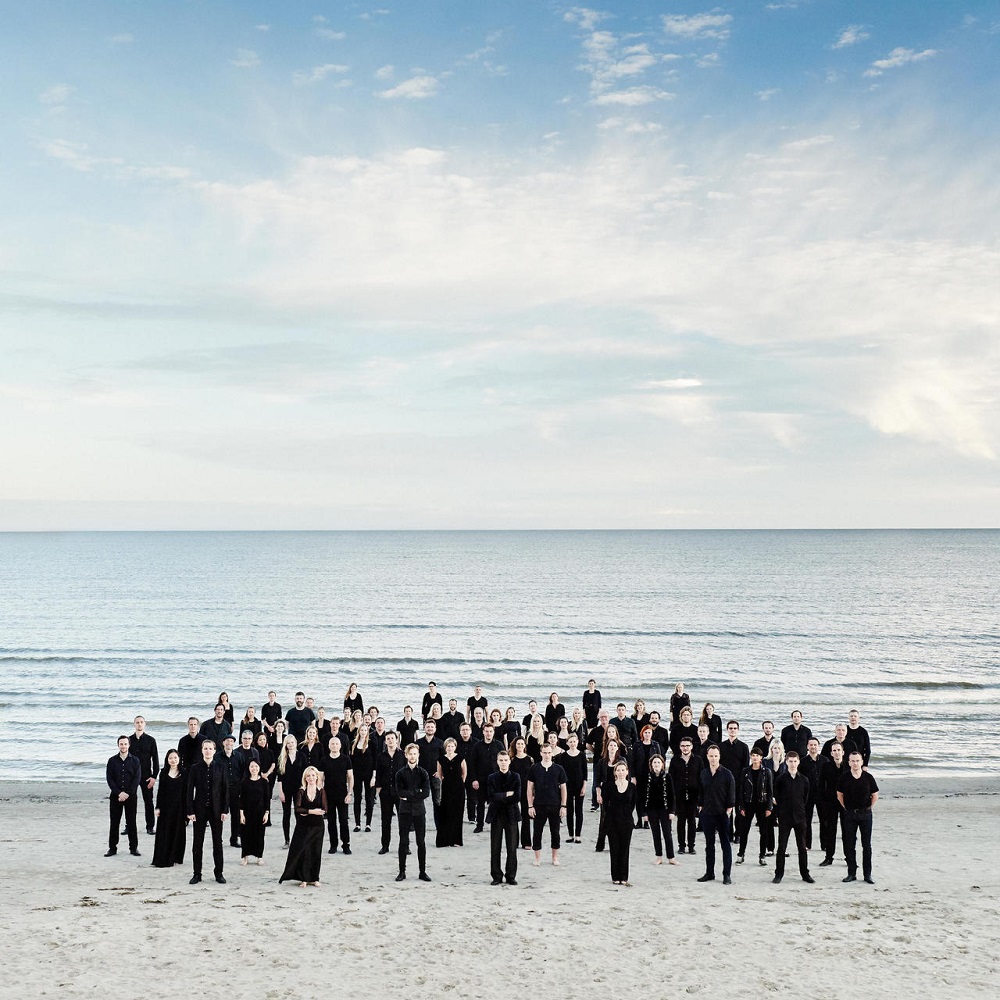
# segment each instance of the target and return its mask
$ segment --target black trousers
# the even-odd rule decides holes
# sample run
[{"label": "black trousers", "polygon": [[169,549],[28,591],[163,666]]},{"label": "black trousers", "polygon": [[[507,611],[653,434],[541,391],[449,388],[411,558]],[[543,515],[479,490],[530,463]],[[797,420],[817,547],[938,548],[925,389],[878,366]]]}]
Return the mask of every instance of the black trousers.
[{"label": "black trousers", "polygon": [[779,823],[778,832],[778,842],[775,857],[775,872],[776,876],[784,875],[785,861],[784,855],[790,835],[794,831],[798,856],[799,872],[804,877],[809,874],[806,841],[807,824],[804,822],[795,824],[785,822]]},{"label": "black trousers", "polygon": [[287,794],[282,804],[282,826],[286,846],[290,840],[291,815],[294,803],[291,795]]},{"label": "black trousers", "polygon": [[223,824],[221,818],[214,815],[202,818],[196,818],[193,825],[192,842],[192,852],[193,872],[194,876],[200,876],[202,872],[203,849],[206,827],[211,826],[214,869],[214,873],[217,877],[223,873]]},{"label": "black trousers", "polygon": [[805,832],[805,840],[807,849],[812,849],[812,833],[813,817],[816,806],[816,802],[811,802],[807,804]]},{"label": "black trousers", "polygon": [[583,822],[585,797],[576,793],[569,795],[568,799],[567,818],[567,833],[568,837],[579,837],[582,831]]},{"label": "black trousers", "polygon": [[476,805],[478,793],[477,789],[473,788],[472,781],[468,780],[466,783],[466,803],[467,815],[469,822],[476,822]]},{"label": "black trousers", "polygon": [[399,826],[399,844],[398,848],[399,868],[400,872],[405,872],[406,866],[406,860],[409,848],[410,831],[413,831],[416,843],[419,871],[424,872],[426,868],[425,817],[424,811],[416,812],[411,812],[407,809],[401,809],[398,816]]},{"label": "black trousers", "polygon": [[[516,879],[518,863],[517,855],[518,845],[518,821],[512,817],[508,819],[506,815],[492,821],[490,831],[491,855],[491,878],[495,881],[504,877],[509,881]],[[501,848],[505,843],[506,849],[506,866],[501,868]]]},{"label": "black trousers", "polygon": [[335,801],[328,800],[328,806],[327,823],[331,850],[336,851],[338,844],[338,826],[340,842],[346,849],[350,846],[349,806],[339,795]]},{"label": "black trousers", "polygon": [[821,849],[824,853],[826,859],[833,860],[836,850],[837,831],[839,814],[839,808],[836,804],[827,802],[819,802],[816,807],[819,814],[819,837]]},{"label": "black trousers", "polygon": [[543,832],[546,824],[549,825],[551,850],[556,850],[560,849],[560,805],[540,805],[536,802],[534,807],[535,811],[532,846],[533,850],[538,851],[542,849]]},{"label": "black trousers", "polygon": [[477,828],[484,827],[485,816],[488,794],[485,781],[480,781],[479,788],[472,791],[476,799],[475,804],[475,823]]},{"label": "black trousers", "polygon": [[520,841],[522,848],[530,848],[532,843],[531,826],[531,819],[528,813],[528,808],[526,800],[522,797],[521,806]]},{"label": "black trousers", "polygon": [[693,851],[696,837],[696,803],[694,801],[685,803],[678,803],[676,816],[677,820],[677,844],[679,849],[683,849],[686,844],[688,851]]},{"label": "black trousers", "polygon": [[633,825],[630,814],[627,820],[620,820],[609,823],[607,827],[608,844],[610,856],[611,879],[616,882],[624,882],[628,880],[630,847],[633,831]]},{"label": "black trousers", "polygon": [[859,832],[861,836],[863,858],[862,862],[864,878],[870,878],[872,874],[872,838],[873,820],[872,811],[868,810],[846,810],[841,814],[842,837],[849,875],[854,875],[857,871],[856,839]]},{"label": "black trousers", "polygon": [[111,793],[109,800],[110,810],[109,850],[117,850],[119,839],[119,829],[124,815],[129,846],[130,850],[137,850],[138,842],[136,822],[137,812],[137,798],[134,794],[129,796],[124,802],[120,802],[116,793]]},{"label": "black trousers", "polygon": [[738,853],[741,857],[745,854],[751,828],[756,817],[759,833],[759,857],[764,858],[767,849],[768,839],[768,834],[770,830],[770,819],[765,814],[768,808],[763,803],[744,808],[745,815],[738,814],[737,824],[739,841]]},{"label": "black trousers", "polygon": [[230,784],[228,788],[230,805],[230,845],[235,846],[239,841],[241,831],[240,814],[241,784]]},{"label": "black trousers", "polygon": [[148,787],[146,780],[142,780],[139,787],[143,797],[146,827],[147,831],[153,830],[155,824],[154,793],[153,789]]},{"label": "black trousers", "polygon": [[390,845],[393,814],[395,809],[396,801],[390,792],[383,790],[379,792],[379,801],[381,825],[381,847],[388,849]]},{"label": "black trousers", "polygon": [[662,848],[665,844],[667,859],[674,859],[674,851],[673,834],[668,811],[662,808],[655,808],[649,807],[646,812],[652,834],[655,857],[660,858],[663,853]]},{"label": "black trousers", "polygon": [[[375,795],[375,788],[368,782],[363,782],[363,792],[365,815],[365,825],[370,826],[374,809]],[[357,785],[355,785],[354,808],[355,825],[361,825],[361,800],[362,796],[358,791]]]},{"label": "black trousers", "polygon": [[702,829],[705,835],[706,875],[715,876],[715,837],[719,837],[723,859],[723,877],[729,877],[731,873],[732,859],[732,851],[731,844],[728,834],[728,816],[724,814],[715,814],[702,812],[701,817]]}]

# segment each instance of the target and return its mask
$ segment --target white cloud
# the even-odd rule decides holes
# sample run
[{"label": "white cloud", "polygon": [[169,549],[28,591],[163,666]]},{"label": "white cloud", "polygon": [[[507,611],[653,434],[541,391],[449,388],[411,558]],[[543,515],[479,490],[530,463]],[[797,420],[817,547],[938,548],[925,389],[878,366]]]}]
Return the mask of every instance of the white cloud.
[{"label": "white cloud", "polygon": [[669,389],[686,389],[702,387],[704,383],[701,379],[695,378],[682,378],[660,380],[652,380],[641,384],[639,388],[646,389],[654,389],[658,388]]},{"label": "white cloud", "polygon": [[331,75],[338,74],[344,74],[349,72],[349,67],[341,64],[324,64],[306,72],[298,72],[294,73],[292,78],[294,83],[299,86],[317,83],[321,82]]},{"label": "white cloud", "polygon": [[781,92],[780,88],[769,88],[767,89],[755,91],[755,95],[761,102],[766,102]]},{"label": "white cloud", "polygon": [[689,40],[704,39],[712,39],[723,40],[729,37],[733,16],[728,14],[721,14],[714,11],[690,15],[662,15],[663,28],[668,34]]},{"label": "white cloud", "polygon": [[260,32],[265,33],[269,32],[271,28],[271,24],[262,23],[256,25],[256,30]]},{"label": "white cloud", "polygon": [[870,38],[870,33],[866,32],[862,25],[849,25],[842,30],[832,47],[837,49],[855,45]]},{"label": "white cloud", "polygon": [[789,141],[783,144],[782,148],[791,151],[800,151],[828,145],[836,140],[833,135],[826,134],[823,134],[796,140]]},{"label": "white cloud", "polygon": [[377,96],[386,99],[396,99],[400,98],[412,100],[429,98],[435,96],[439,89],[439,82],[436,77],[428,75],[420,75],[404,81],[392,88],[377,92]]},{"label": "white cloud", "polygon": [[607,19],[610,15],[592,9],[580,7],[576,7],[571,9],[564,14],[564,21],[575,24],[586,31],[591,31],[603,20]]},{"label": "white cloud", "polygon": [[134,40],[134,36],[130,33],[119,33],[110,37],[109,40],[112,44],[120,45],[131,44]]},{"label": "white cloud", "polygon": [[601,93],[593,99],[593,103],[600,106],[617,105],[637,107],[659,101],[672,99],[674,95],[655,87],[646,85],[615,91]]},{"label": "white cloud", "polygon": [[54,106],[64,104],[75,92],[75,88],[66,84],[55,84],[45,89],[39,96],[39,101],[46,106]]},{"label": "white cloud", "polygon": [[393,77],[395,70],[394,65],[388,64],[379,68],[374,74],[376,79],[383,81],[389,80]]},{"label": "white cloud", "polygon": [[335,41],[343,40],[346,36],[346,32],[325,28],[318,28],[316,31],[317,36],[326,40]]},{"label": "white cloud", "polygon": [[937,54],[937,50],[927,49],[920,52],[910,49],[898,47],[892,50],[886,58],[874,61],[864,74],[865,77],[877,77],[883,74],[888,69],[896,68],[933,57]]},{"label": "white cloud", "polygon": [[260,57],[254,50],[246,49],[238,49],[236,58],[230,61],[231,65],[240,68],[253,68],[260,65]]}]

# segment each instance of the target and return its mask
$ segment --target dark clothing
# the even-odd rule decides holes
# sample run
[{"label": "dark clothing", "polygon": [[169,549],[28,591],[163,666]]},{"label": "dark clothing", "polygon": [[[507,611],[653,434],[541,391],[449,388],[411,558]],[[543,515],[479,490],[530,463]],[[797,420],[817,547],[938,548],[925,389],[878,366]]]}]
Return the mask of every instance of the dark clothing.
[{"label": "dark clothing", "polygon": [[214,741],[218,751],[222,751],[224,746],[224,741],[226,737],[232,734],[232,727],[230,723],[224,719],[217,723],[213,717],[202,723],[199,730],[203,739],[210,739]]},{"label": "dark clothing", "polygon": [[750,765],[741,772],[740,779],[737,790],[737,804],[741,810],[749,810],[758,806],[763,806],[770,811],[774,797],[774,784],[772,772],[762,766],[755,770]]},{"label": "dark clothing", "polygon": [[[278,883],[288,880],[303,882],[319,882],[322,857],[323,831],[324,817],[327,812],[327,801],[324,789],[317,789],[314,798],[310,799],[306,789],[299,789],[295,802],[296,824],[283,872]],[[323,809],[323,815],[309,815],[310,809]]]},{"label": "dark clothing", "polygon": [[140,789],[145,805],[145,820],[147,830],[153,830],[155,818],[153,799],[154,795],[153,789],[148,786],[148,780],[157,776],[160,769],[156,740],[148,733],[144,732],[141,737],[134,733],[129,736],[130,753],[139,759],[141,767],[141,776]]},{"label": "dark clothing", "polygon": [[843,807],[845,811],[851,810],[858,811],[870,810],[872,803],[872,795],[878,792],[878,786],[873,776],[868,772],[862,771],[859,778],[855,778],[849,769],[841,777],[837,789],[843,797]]},{"label": "dark clothing", "polygon": [[700,819],[705,838],[706,874],[715,877],[715,839],[717,835],[721,843],[723,858],[723,877],[727,878],[731,876],[732,858],[732,849],[728,829],[728,817],[724,814],[707,813],[703,812]]},{"label": "dark clothing", "polygon": [[602,705],[602,698],[600,690],[596,689],[593,693],[588,690],[583,692],[582,699],[582,706],[588,728],[593,730],[598,724],[598,715]]},{"label": "dark clothing", "polygon": [[843,766],[849,766],[849,753],[858,748],[849,733],[843,741],[839,741],[834,737],[828,740],[824,743],[821,751],[822,755],[832,760],[831,748],[835,743],[840,742],[844,750],[843,757]]},{"label": "dark clothing", "polygon": [[193,876],[201,877],[203,848],[206,827],[210,827],[212,836],[214,869],[216,877],[222,876],[223,867],[223,817],[229,810],[229,788],[225,770],[214,758],[210,765],[201,760],[190,769],[187,780],[187,814],[195,816],[192,839]]},{"label": "dark clothing", "polygon": [[556,807],[557,812],[562,805],[567,783],[566,773],[560,764],[553,763],[547,768],[539,763],[533,766],[528,774],[528,780],[531,786],[529,801],[536,807],[540,805]]},{"label": "dark clothing", "polygon": [[798,752],[801,760],[807,756],[807,745],[812,736],[811,730],[802,723],[796,731],[795,726],[790,724],[781,730],[781,741],[784,747],[786,755],[792,750]]},{"label": "dark clothing", "polygon": [[690,696],[686,693],[678,695],[676,692],[670,696],[669,706],[671,721],[673,723],[679,721],[680,711],[685,707],[690,707]]},{"label": "dark clothing", "polygon": [[825,771],[832,764],[829,759],[819,754],[814,761],[808,754],[800,760],[799,772],[809,779],[810,785],[810,795],[807,809],[806,828],[806,849],[812,849],[812,823],[814,810],[820,813],[819,804],[820,788]]},{"label": "dark clothing", "polygon": [[841,810],[836,794],[839,783],[844,774],[849,772],[847,765],[843,763],[838,768],[830,758],[820,757],[828,763],[820,773],[820,781],[817,793],[817,811],[819,815],[820,837],[820,846],[828,860],[833,860],[836,852],[837,832]]},{"label": "dark clothing", "polygon": [[106,770],[106,780],[111,793],[116,797],[123,792],[132,797],[136,795],[141,778],[141,764],[137,757],[129,753],[123,760],[119,752],[108,759]]},{"label": "dark clothing", "polygon": [[769,738],[762,735],[752,744],[752,749],[759,749],[762,757],[765,761],[769,759],[771,745],[777,737],[773,735]]},{"label": "dark clothing", "polygon": [[[699,724],[706,724],[709,728],[709,740],[717,745],[721,746],[723,740],[722,725],[722,720],[720,716],[713,714],[712,718],[705,719],[703,723],[699,720]],[[735,770],[734,774],[739,772]]]},{"label": "dark clothing", "polygon": [[720,765],[724,767],[734,775],[741,775],[745,768],[749,766],[749,748],[746,743],[739,739],[731,741],[727,738],[718,744],[720,751]]},{"label": "dark clothing", "polygon": [[353,715],[354,711],[359,711],[364,712],[363,699],[359,692],[352,697],[345,697],[343,704],[343,708],[347,714]]},{"label": "dark clothing", "polygon": [[246,822],[241,824],[241,849],[242,857],[263,858],[265,831],[264,818],[270,807],[270,787],[266,779],[260,778],[252,780],[248,777],[241,782],[240,799],[240,806]]},{"label": "dark clothing", "polygon": [[407,855],[409,850],[409,834],[412,829],[416,842],[419,871],[424,873],[426,866],[425,818],[425,800],[430,794],[430,783],[429,776],[420,766],[412,767],[408,764],[396,773],[395,782],[398,801],[399,835],[398,860],[400,873],[405,872]]},{"label": "dark clothing", "polygon": [[[120,826],[124,815],[130,851],[138,850],[138,840],[136,824],[137,796],[141,772],[140,761],[130,753],[123,760],[117,752],[107,761],[106,776],[110,792],[109,797],[110,820],[109,833],[109,851],[117,851]],[[119,795],[124,792],[128,797],[124,802],[119,800]]]},{"label": "dark clothing", "polygon": [[610,720],[610,724],[616,728],[621,739],[630,749],[638,742],[638,732],[634,721],[630,717],[620,718],[616,716]]},{"label": "dark clothing", "polygon": [[484,741],[476,743],[467,761],[468,776],[470,784],[475,781],[479,787],[472,790],[475,797],[475,818],[476,828],[480,830],[484,827],[487,798],[487,783],[489,775],[498,770],[496,758],[503,749],[503,744],[494,738],[489,744]]},{"label": "dark clothing", "polygon": [[681,740],[686,738],[691,740],[693,750],[699,743],[697,728],[693,723],[686,726],[679,721],[672,723],[669,731],[670,735],[669,739],[671,752],[676,756],[680,756],[680,744]]},{"label": "dark clothing", "polygon": [[462,776],[462,766],[464,762],[457,755],[451,759],[443,755],[439,762],[442,773],[440,792],[440,803],[437,811],[436,828],[436,847],[463,846],[463,823],[465,807],[465,787]]},{"label": "dark clothing", "polygon": [[[490,825],[491,866],[491,878],[495,881],[505,877],[510,881],[515,880],[517,869],[518,830],[520,818],[521,780],[518,774],[511,769],[505,774],[498,771],[489,775],[487,782],[489,806],[486,818]],[[501,845],[506,846],[506,866],[501,867]]]},{"label": "dark clothing", "polygon": [[551,703],[546,706],[544,714],[544,722],[546,731],[551,732],[557,731],[558,727],[558,720],[565,716],[565,706],[561,703],[553,705]]},{"label": "dark clothing", "polygon": [[398,721],[395,728],[400,737],[400,747],[404,750],[411,743],[415,742],[419,728],[419,724],[416,719],[412,718],[408,721],[404,717]]},{"label": "dark clothing", "polygon": [[309,726],[315,722],[315,714],[312,709],[303,706],[302,708],[292,707],[285,714],[288,734],[293,735],[299,743],[304,741],[306,732]]},{"label": "dark clothing", "polygon": [[488,701],[485,696],[479,697],[470,696],[467,700],[467,717],[470,722],[473,718],[474,714],[476,708],[481,708],[485,717],[488,705]]},{"label": "dark clothing", "polygon": [[437,720],[437,736],[443,741],[449,737],[454,738],[457,742],[460,738],[460,727],[465,721],[464,716],[456,709],[455,713],[449,712],[443,713],[440,719]]},{"label": "dark clothing", "polygon": [[187,819],[185,811],[186,795],[186,780],[183,770],[175,777],[170,777],[169,768],[164,768],[160,775],[156,791],[156,808],[159,814],[156,830],[152,863],[154,867],[169,867],[183,862],[186,843],[186,829]]},{"label": "dark clothing", "polygon": [[606,727],[598,725],[589,729],[586,740],[587,746],[591,748],[595,761],[602,756],[607,733]]},{"label": "dark clothing", "polygon": [[274,706],[266,702],[262,707],[260,713],[260,717],[265,724],[269,727],[269,731],[273,730],[274,724],[278,719],[282,718],[282,709],[280,704],[275,702]]},{"label": "dark clothing", "polygon": [[806,824],[810,794],[809,779],[798,773],[794,778],[787,770],[775,779],[775,796],[778,807],[778,843],[775,856],[776,863],[775,874],[780,877],[784,872],[785,852],[790,834],[794,830],[800,873],[804,879],[808,874],[808,859],[806,843]]},{"label": "dark clothing", "polygon": [[433,778],[436,774],[439,761],[444,754],[444,748],[443,741],[435,736],[430,741],[424,737],[417,741],[419,751],[418,764]]},{"label": "dark clothing", "polygon": [[636,777],[636,793],[635,802],[637,811],[640,818],[645,817],[647,790],[650,776],[649,765],[650,758],[654,755],[664,756],[662,748],[654,742],[647,744],[641,741],[634,746],[631,773]]},{"label": "dark clothing", "polygon": [[375,746],[369,741],[368,746],[362,749],[357,748],[352,752],[351,757],[354,775],[354,814],[356,827],[361,825],[361,818],[362,802],[364,806],[364,822],[366,827],[370,827],[374,809],[375,789],[372,783],[375,766]]},{"label": "dark clothing", "polygon": [[704,765],[702,759],[692,754],[686,763],[681,755],[677,754],[671,758],[668,770],[674,788],[676,800],[677,832],[678,849],[683,850],[686,843],[688,851],[693,853],[696,831],[696,817],[700,775]]},{"label": "dark clothing", "polygon": [[588,766],[585,752],[579,750],[575,757],[567,752],[560,755],[559,761],[567,776],[567,833],[569,837],[579,836],[582,828],[585,797],[582,793],[588,778]]},{"label": "dark clothing", "polygon": [[852,729],[849,725],[846,738],[851,741],[853,745],[852,749],[857,749],[862,753],[863,767],[868,767],[871,753],[871,747],[870,736],[867,730],[860,725]]},{"label": "dark clothing", "polygon": [[441,708],[443,716],[444,713],[442,695],[438,692],[432,696],[428,690],[423,696],[421,708],[422,719],[426,720],[430,715],[433,704],[438,704]]},{"label": "dark clothing", "polygon": [[202,759],[201,745],[205,737],[200,731],[197,735],[193,736],[186,734],[180,738],[176,748],[178,752],[182,769],[188,771],[196,763]]},{"label": "dark clothing", "polygon": [[532,758],[526,756],[522,758],[511,756],[511,771],[519,776],[521,782],[520,803],[520,844],[524,849],[531,846],[531,820],[528,814],[527,795],[527,783],[528,775],[534,764]]},{"label": "dark clothing", "polygon": [[250,731],[253,735],[253,745],[256,746],[256,739],[264,729],[261,720],[256,718],[248,721],[245,717],[240,723],[238,735],[241,741],[243,731]]},{"label": "dark clothing", "polygon": [[872,795],[879,790],[876,781],[869,772],[862,771],[857,779],[848,769],[839,781],[838,790],[843,799],[843,810],[841,817],[842,837],[849,875],[855,875],[857,870],[856,840],[860,831],[863,851],[863,875],[868,880],[872,874]]},{"label": "dark clothing", "polygon": [[632,814],[635,807],[635,788],[630,781],[626,783],[625,792],[619,791],[615,781],[611,780],[602,787],[602,796],[605,812],[605,824],[610,855],[611,879],[615,882],[624,882],[628,880],[630,846],[633,830]]},{"label": "dark clothing", "polygon": [[702,771],[699,780],[699,793],[698,802],[702,816],[707,814],[726,816],[729,810],[735,807],[736,799],[735,781],[731,773],[720,765],[713,776],[710,766],[706,766]]}]

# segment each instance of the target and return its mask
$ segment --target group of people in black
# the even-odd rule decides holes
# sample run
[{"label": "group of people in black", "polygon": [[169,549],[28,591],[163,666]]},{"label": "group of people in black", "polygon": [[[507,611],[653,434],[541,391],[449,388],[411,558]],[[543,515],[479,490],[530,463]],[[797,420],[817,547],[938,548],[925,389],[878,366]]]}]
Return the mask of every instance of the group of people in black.
[{"label": "group of people in black", "polygon": [[249,706],[238,723],[226,692],[221,693],[209,720],[188,719],[188,730],[160,763],[157,745],[140,715],[106,766],[111,808],[108,856],[116,855],[123,818],[131,855],[138,856],[137,805],[142,796],[147,834],[155,834],[152,864],[161,868],[183,863],[188,825],[191,829],[192,885],[201,881],[204,838],[211,835],[215,880],[224,884],[224,830],[228,818],[230,845],[241,849],[241,864],[261,864],[277,788],[286,858],[282,879],[318,886],[323,852],[352,854],[350,812],[353,803],[354,833],[371,832],[376,801],[380,812],[380,855],[390,852],[394,814],[398,824],[398,880],[406,879],[412,834],[420,879],[427,882],[426,811],[431,803],[438,847],[461,847],[466,819],[477,835],[490,828],[492,884],[517,884],[518,848],[532,850],[534,866],[540,865],[546,827],[552,864],[559,867],[562,842],[580,844],[589,791],[590,811],[599,813],[595,851],[609,850],[612,882],[627,886],[633,830],[650,830],[655,864],[677,864],[676,854],[696,854],[696,829],[703,831],[706,868],[701,883],[716,879],[716,843],[721,847],[723,883],[731,883],[733,863],[743,865],[755,825],[759,866],[774,858],[774,883],[783,880],[787,845],[794,836],[801,879],[813,883],[808,864],[816,815],[823,868],[834,864],[839,829],[850,883],[858,878],[857,841],[860,832],[863,880],[873,884],[871,835],[878,786],[868,769],[872,744],[854,709],[822,746],[797,709],[779,735],[769,719],[751,747],[741,739],[738,720],[723,721],[706,702],[696,722],[690,698],[678,682],[664,716],[640,700],[607,709],[592,678],[578,706],[568,712],[554,691],[541,711],[534,700],[520,719],[514,707],[492,708],[478,684],[462,709],[454,698],[447,705],[432,681],[421,699],[419,718],[409,704],[391,729],[376,705],[366,709],[356,683],[348,686],[340,714],[329,714],[299,690],[285,711],[272,690],[259,711]]}]

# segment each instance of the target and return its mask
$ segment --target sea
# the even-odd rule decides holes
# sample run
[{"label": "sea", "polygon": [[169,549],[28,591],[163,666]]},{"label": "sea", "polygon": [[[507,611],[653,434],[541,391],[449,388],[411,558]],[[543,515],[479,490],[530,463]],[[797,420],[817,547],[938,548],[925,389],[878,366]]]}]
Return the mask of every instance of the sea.
[{"label": "sea", "polygon": [[710,700],[721,717],[739,719],[743,738],[752,743],[766,718],[783,727],[795,708],[823,741],[854,707],[873,738],[872,770],[879,775],[983,775],[1000,772],[1000,600],[1000,530],[736,531],[128,532],[0,534],[0,779],[101,782],[117,738],[142,713],[162,752],[185,733],[187,716],[210,717],[220,691],[227,690],[239,718],[250,703],[259,709],[272,687],[286,708],[299,688],[337,714],[349,683],[357,683],[366,705],[377,704],[392,729],[407,703],[417,708],[429,680],[463,706],[478,682],[493,706],[515,706],[520,717],[533,697],[542,707],[553,690],[568,707],[579,705],[588,679],[594,677],[606,703],[644,701],[665,713],[675,683],[682,680],[697,709]]}]

